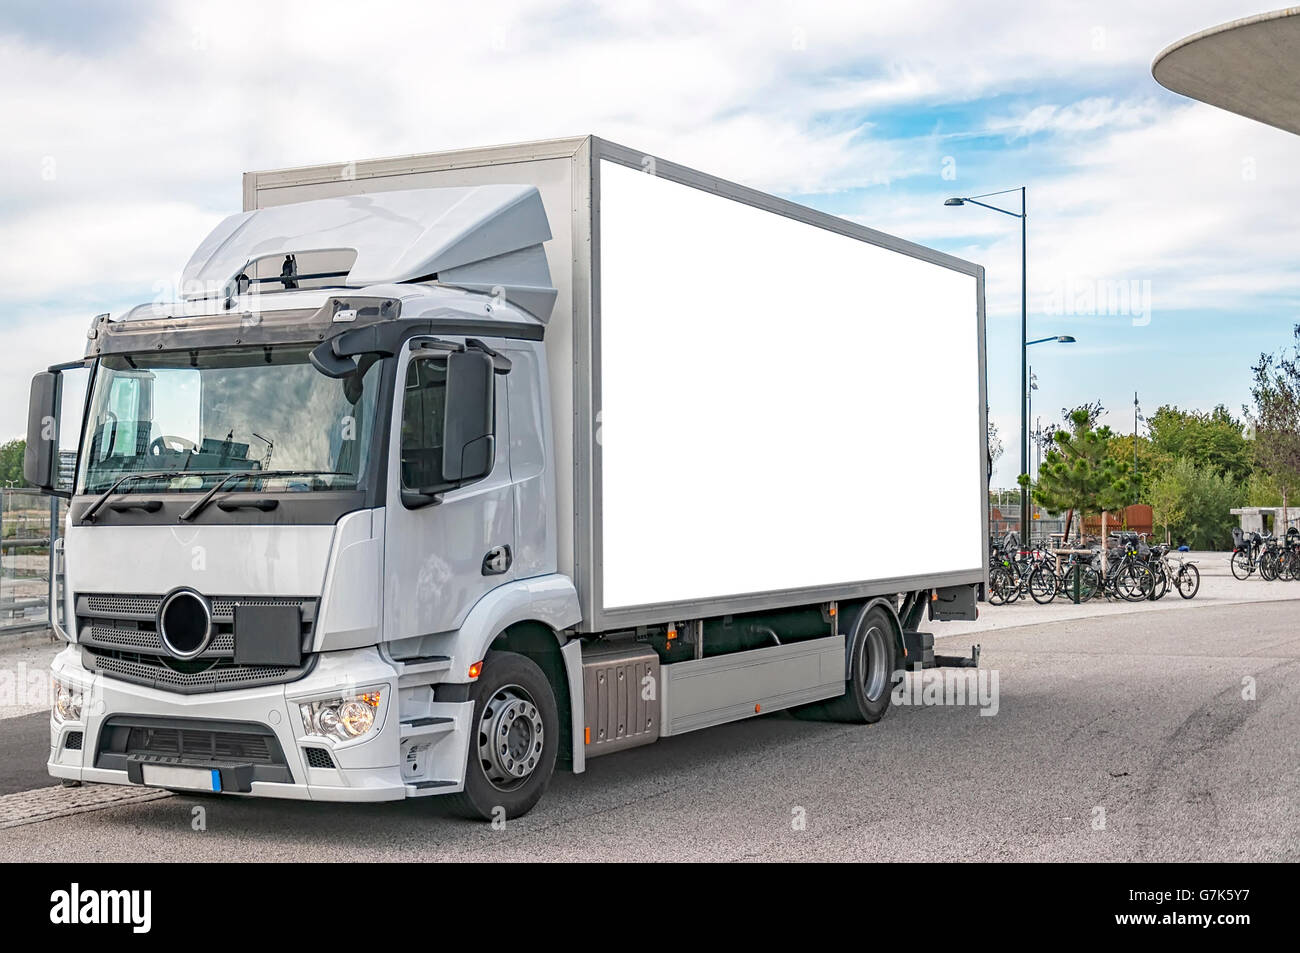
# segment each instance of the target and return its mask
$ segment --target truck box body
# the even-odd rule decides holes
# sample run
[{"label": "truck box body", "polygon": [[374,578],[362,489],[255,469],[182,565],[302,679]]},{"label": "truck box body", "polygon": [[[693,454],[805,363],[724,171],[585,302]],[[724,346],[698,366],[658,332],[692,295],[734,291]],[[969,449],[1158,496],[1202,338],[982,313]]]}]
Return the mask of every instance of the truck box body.
[{"label": "truck box body", "polygon": [[553,235],[544,247],[556,295],[545,334],[554,427],[559,570],[571,576],[579,594],[584,632],[984,581],[987,566],[983,268],[952,257],[591,136],[519,145],[245,174],[244,210],[381,191],[493,184],[536,186]]}]

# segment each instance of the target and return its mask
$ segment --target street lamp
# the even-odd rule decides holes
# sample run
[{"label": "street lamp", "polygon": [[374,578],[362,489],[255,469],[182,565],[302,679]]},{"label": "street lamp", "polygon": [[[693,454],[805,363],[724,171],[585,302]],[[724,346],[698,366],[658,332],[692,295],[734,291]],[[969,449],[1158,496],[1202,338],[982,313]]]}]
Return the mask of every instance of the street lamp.
[{"label": "street lamp", "polygon": [[[1056,335],[1025,342],[1025,347],[1050,342],[1069,344],[1076,343],[1076,339],[1069,335]],[[1030,367],[1028,385],[1026,392],[1026,418],[1032,417],[1032,391],[1038,388],[1036,375],[1032,372],[1032,367]],[[1041,433],[1036,433],[1035,439],[1041,452]],[[1026,469],[1032,481],[1033,474],[1030,470]]]},{"label": "street lamp", "polygon": [[[1021,312],[1021,385],[1020,474],[1026,474],[1028,466],[1028,412],[1026,394],[1028,390],[1027,337],[1027,252],[1026,248],[1027,230],[1027,215],[1026,188],[1022,186],[1018,189],[1005,190],[968,197],[952,197],[945,200],[945,206],[960,206],[972,204],[1020,219],[1021,223],[1022,277]],[[977,200],[983,198],[1012,193],[1019,191],[1022,209],[1019,213]],[[1020,513],[1021,545],[1027,545],[1029,538],[1028,515],[1028,485],[1021,485]]]}]

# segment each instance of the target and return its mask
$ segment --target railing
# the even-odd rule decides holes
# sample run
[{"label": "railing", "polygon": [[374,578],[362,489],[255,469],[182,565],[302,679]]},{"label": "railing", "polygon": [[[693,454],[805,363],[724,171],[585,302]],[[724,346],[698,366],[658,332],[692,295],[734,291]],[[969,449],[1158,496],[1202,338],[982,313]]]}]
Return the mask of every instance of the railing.
[{"label": "railing", "polygon": [[0,491],[0,634],[46,628],[49,624],[48,592],[51,567],[51,543],[57,535],[67,505],[61,499],[43,496],[35,490],[19,488],[5,488]]},{"label": "railing", "polygon": [[[992,538],[1000,540],[1009,532],[1020,533],[1019,504],[992,504],[989,511],[989,533]],[[1035,507],[1030,513],[1037,513],[1037,518],[1030,519],[1030,539],[1035,544],[1047,544],[1054,535],[1063,535],[1065,531],[1065,516],[1050,516],[1041,508]],[[1079,529],[1077,517],[1071,529],[1072,535],[1077,534]]]}]

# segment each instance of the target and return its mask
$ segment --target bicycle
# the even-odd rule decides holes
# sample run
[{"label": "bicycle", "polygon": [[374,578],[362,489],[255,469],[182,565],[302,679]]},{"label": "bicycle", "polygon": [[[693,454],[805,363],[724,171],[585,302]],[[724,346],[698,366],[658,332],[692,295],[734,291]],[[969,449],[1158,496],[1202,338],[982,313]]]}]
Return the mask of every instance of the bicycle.
[{"label": "bicycle", "polygon": [[1261,550],[1256,560],[1256,564],[1261,577],[1266,581],[1274,581],[1280,578],[1285,570],[1282,550],[1278,549],[1277,540],[1270,533],[1259,534],[1259,543]]},{"label": "bicycle", "polygon": [[[1155,574],[1145,560],[1149,553],[1149,548],[1142,543],[1136,533],[1124,532],[1110,535],[1120,543],[1115,550],[1117,556],[1108,555],[1108,566],[1101,574],[1101,587],[1104,594],[1132,602],[1144,601],[1149,598],[1155,587]],[[1146,547],[1147,553],[1141,552]]]},{"label": "bicycle", "polygon": [[1247,534],[1238,527],[1233,527],[1234,548],[1230,560],[1230,569],[1233,576],[1239,580],[1245,580],[1259,568],[1259,559],[1265,543],[1261,534],[1253,532]]},{"label": "bicycle", "polygon": [[1100,586],[1100,574],[1091,564],[1092,555],[1070,554],[1058,573],[1050,561],[1045,560],[1032,571],[1029,580],[1030,593],[1035,602],[1045,605],[1060,597],[1066,598],[1083,602],[1093,598]]},{"label": "bicycle", "polygon": [[1033,595],[1032,580],[1037,567],[1044,563],[1047,555],[1038,549],[1025,550],[1020,546],[1018,536],[1014,532],[1008,533],[1002,542],[990,541],[990,570],[988,600],[991,605],[1009,604],[1018,600],[1028,592]]},{"label": "bicycle", "polygon": [[1193,598],[1199,590],[1200,578],[1199,570],[1194,561],[1188,560],[1179,552],[1173,551],[1169,545],[1159,545],[1151,548],[1151,558],[1149,562],[1155,575],[1156,586],[1149,598],[1154,601],[1159,600],[1171,589],[1176,590],[1183,599]]},{"label": "bicycle", "polygon": [[1167,547],[1163,547],[1160,562],[1166,577],[1182,598],[1193,599],[1199,590],[1200,575],[1195,561],[1186,559],[1181,552],[1175,554]]}]

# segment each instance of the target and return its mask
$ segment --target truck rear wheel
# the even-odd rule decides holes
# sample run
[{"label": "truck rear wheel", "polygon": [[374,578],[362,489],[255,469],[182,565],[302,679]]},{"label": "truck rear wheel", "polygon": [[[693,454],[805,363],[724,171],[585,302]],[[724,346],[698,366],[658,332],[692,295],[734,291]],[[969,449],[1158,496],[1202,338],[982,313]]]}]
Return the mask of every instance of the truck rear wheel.
[{"label": "truck rear wheel", "polygon": [[479,678],[470,688],[470,698],[474,701],[473,732],[469,745],[464,791],[447,798],[453,811],[470,819],[492,820],[519,817],[531,810],[542,797],[553,773],[560,737],[557,707],[553,692],[542,670],[528,658],[513,652],[488,652]]},{"label": "truck rear wheel", "polygon": [[796,709],[797,717],[863,724],[874,723],[882,718],[889,707],[897,658],[897,643],[892,620],[887,610],[879,605],[862,609],[849,632],[849,669],[845,692],[842,696]]}]

